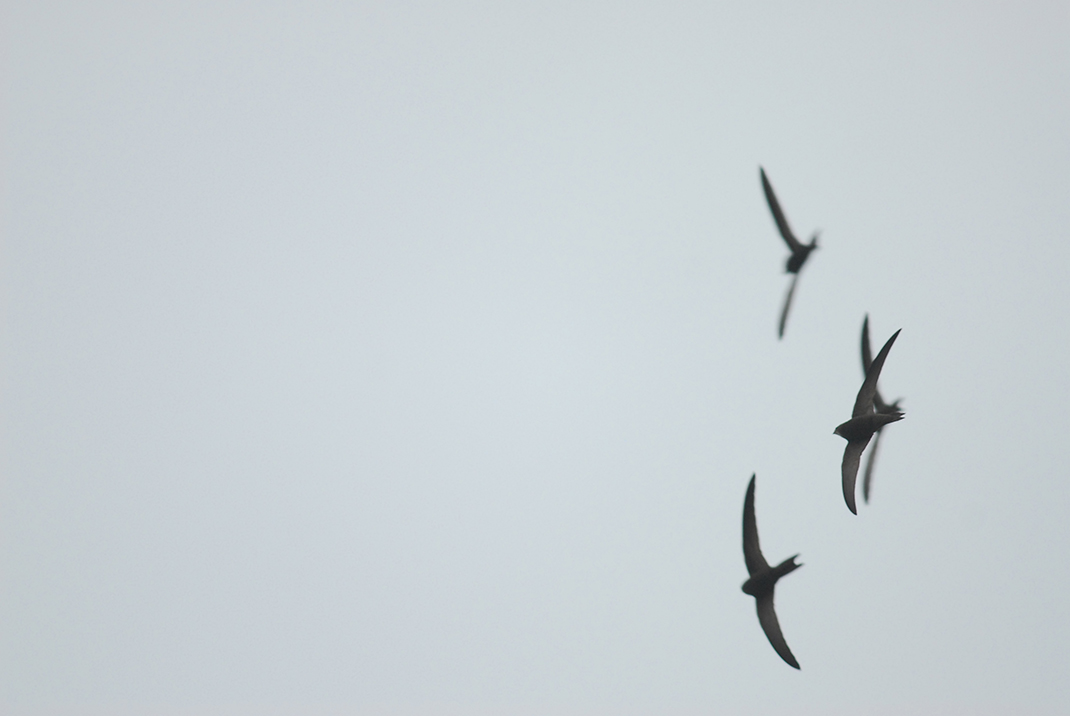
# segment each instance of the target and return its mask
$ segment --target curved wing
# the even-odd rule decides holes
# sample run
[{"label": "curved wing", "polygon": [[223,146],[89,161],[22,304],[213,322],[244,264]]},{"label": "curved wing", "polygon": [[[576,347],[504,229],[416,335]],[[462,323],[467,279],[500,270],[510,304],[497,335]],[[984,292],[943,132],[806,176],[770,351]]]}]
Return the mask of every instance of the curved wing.
[{"label": "curved wing", "polygon": [[869,498],[872,475],[881,435],[882,431],[878,430],[875,434],[873,441],[873,447],[868,457],[863,479],[863,486],[862,488],[864,501],[868,504]]},{"label": "curved wing", "polygon": [[743,515],[743,550],[745,562],[750,576],[762,570],[768,570],[769,566],[761,553],[760,549],[755,517],[754,504],[755,480],[757,476],[753,474],[746,493]]},{"label": "curved wing", "polygon": [[783,238],[793,253],[801,249],[802,245],[794,236],[790,228],[773,190],[773,189],[766,176],[764,168],[760,167],[760,171],[764,194],[779,230]]},{"label": "curved wing", "polygon": [[856,480],[862,453],[869,442],[870,438],[868,436],[865,440],[849,441],[846,446],[842,463],[842,486],[845,502],[852,513],[857,514],[855,492]]},{"label": "curved wing", "polygon": [[866,373],[865,379],[857,395],[852,413],[852,417],[869,414],[873,411],[873,405],[878,379],[889,351],[902,329],[899,329],[891,336],[873,361]]},{"label": "curved wing", "polygon": [[788,315],[799,274],[794,273],[786,295],[780,318],[778,333],[778,338],[782,339],[784,332]]},{"label": "curved wing", "polygon": [[[861,348],[864,377],[873,362],[868,327],[868,314],[866,314],[862,329]],[[883,399],[877,386],[874,391],[874,405],[877,412],[889,412],[895,409],[896,405],[886,403]]]},{"label": "curved wing", "polygon": [[760,624],[770,643],[779,656],[792,667],[800,669],[799,664],[791,652],[782,634],[774,608],[773,599],[773,590],[757,599],[757,611]]}]

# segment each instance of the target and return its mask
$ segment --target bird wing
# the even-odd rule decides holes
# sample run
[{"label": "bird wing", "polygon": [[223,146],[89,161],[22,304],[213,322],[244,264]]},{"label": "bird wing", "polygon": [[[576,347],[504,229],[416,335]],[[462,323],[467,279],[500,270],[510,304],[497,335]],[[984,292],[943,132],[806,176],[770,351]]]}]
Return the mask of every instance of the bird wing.
[{"label": "bird wing", "polygon": [[760,171],[763,188],[765,196],[778,228],[783,238],[793,253],[801,249],[802,245],[794,236],[776,197],[772,187],[767,178],[763,168],[760,167]]},{"label": "bird wing", "polygon": [[759,622],[769,641],[779,656],[792,667],[800,669],[799,665],[789,648],[782,634],[774,608],[773,597],[773,590],[756,599]]},{"label": "bird wing", "polygon": [[873,404],[878,379],[888,353],[901,330],[900,328],[891,336],[882,348],[867,370],[865,379],[857,395],[853,410],[852,417],[868,414],[873,411]]},{"label": "bird wing", "polygon": [[864,375],[868,372],[869,368],[872,363],[872,357],[868,327],[868,314],[866,314],[864,320],[861,337],[861,351]]},{"label": "bird wing", "polygon": [[786,322],[799,274],[794,273],[786,295],[780,318],[778,333],[778,338],[782,338],[785,330]]},{"label": "bird wing", "polygon": [[754,504],[755,480],[757,476],[753,474],[746,493],[743,515],[743,549],[745,561],[749,574],[752,575],[759,571],[768,570],[769,566],[761,553],[757,531]]},{"label": "bird wing", "polygon": [[873,446],[868,457],[863,479],[863,494],[864,500],[868,505],[872,475],[882,431],[878,430],[875,434],[873,440]]},{"label": "bird wing", "polygon": [[864,440],[849,441],[845,449],[842,464],[842,486],[845,502],[852,513],[857,514],[855,494],[856,481],[861,455],[870,440],[869,436]]},{"label": "bird wing", "polygon": [[899,410],[898,404],[901,402],[902,398],[897,399],[895,402],[890,404],[885,401],[877,389],[874,394],[874,406],[877,413],[891,413]]},{"label": "bird wing", "polygon": [[[868,372],[873,360],[872,355],[868,327],[868,313],[865,317],[862,329],[861,346],[862,359],[864,375]],[[895,405],[889,404],[884,401],[877,386],[874,391],[874,405],[877,412],[889,412],[895,409]]]}]

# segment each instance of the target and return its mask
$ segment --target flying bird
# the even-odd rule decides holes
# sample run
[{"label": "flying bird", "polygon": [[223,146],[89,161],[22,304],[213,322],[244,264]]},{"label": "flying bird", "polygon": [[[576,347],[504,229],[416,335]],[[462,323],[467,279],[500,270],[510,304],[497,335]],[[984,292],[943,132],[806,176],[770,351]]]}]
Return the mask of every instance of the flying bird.
[{"label": "flying bird", "polygon": [[[873,439],[873,443],[865,469],[862,488],[864,500],[868,504],[873,469],[883,427],[877,429]],[[861,348],[864,373],[868,371],[872,362],[872,356],[869,337],[868,324],[868,313],[865,317],[862,329]],[[880,393],[879,388],[875,388],[873,401],[875,412],[882,414],[890,414],[898,411],[899,404],[902,399],[898,399],[889,404],[884,401]]]},{"label": "flying bird", "polygon": [[851,419],[836,427],[834,433],[848,440],[842,463],[842,487],[845,501],[852,513],[857,514],[855,499],[855,486],[861,455],[875,432],[885,425],[902,419],[905,415],[896,408],[891,408],[887,413],[875,412],[874,402],[879,375],[888,354],[901,329],[891,336],[868,368],[864,381],[856,397]]},{"label": "flying bird", "polygon": [[760,549],[754,509],[755,475],[752,475],[746,494],[743,515],[743,549],[746,566],[750,576],[742,586],[743,592],[756,598],[757,612],[760,624],[773,648],[784,661],[796,669],[801,668],[791,652],[782,634],[774,608],[774,586],[779,579],[803,565],[795,563],[798,553],[772,568],[765,560]]},{"label": "flying bird", "polygon": [[792,252],[786,263],[786,272],[793,275],[784,303],[780,318],[778,333],[779,338],[783,337],[787,316],[792,300],[799,272],[806,261],[811,251],[817,248],[817,240],[819,233],[815,231],[809,244],[802,244],[793,234],[776,197],[773,189],[764,172],[764,168],[760,167],[761,179],[765,196],[780,233]]}]

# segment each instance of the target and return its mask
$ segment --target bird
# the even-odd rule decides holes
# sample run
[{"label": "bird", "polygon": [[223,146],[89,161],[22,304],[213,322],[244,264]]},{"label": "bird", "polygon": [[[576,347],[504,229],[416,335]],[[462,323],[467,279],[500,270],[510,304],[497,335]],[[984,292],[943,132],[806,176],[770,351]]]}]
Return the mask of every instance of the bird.
[{"label": "bird", "polygon": [[788,664],[796,669],[800,669],[799,664],[789,648],[782,634],[774,608],[774,586],[779,579],[803,565],[795,562],[798,553],[772,568],[765,560],[760,549],[755,517],[754,500],[756,474],[753,474],[746,493],[743,515],[743,549],[746,566],[750,576],[742,585],[743,592],[756,598],[757,612],[760,624],[770,643],[778,655]]},{"label": "bird", "polygon": [[[863,500],[868,504],[873,469],[883,427],[876,430],[863,478]],[[872,356],[869,337],[868,324],[868,313],[863,322],[861,341],[861,350],[864,373],[868,371],[872,361]],[[879,388],[875,388],[873,403],[876,413],[891,414],[898,410],[901,398],[897,399],[892,403],[886,403],[881,396]]]},{"label": "bird", "polygon": [[760,165],[760,173],[764,194],[780,233],[787,244],[792,253],[787,259],[785,269],[787,273],[793,274],[781,313],[777,337],[782,339],[784,333],[787,317],[800,271],[810,254],[817,246],[817,241],[820,231],[815,231],[809,244],[802,244],[793,234],[763,168]]},{"label": "bird", "polygon": [[901,329],[891,336],[866,371],[865,379],[856,397],[851,419],[836,427],[833,433],[848,440],[842,463],[842,485],[845,502],[852,513],[857,514],[855,499],[855,485],[861,455],[875,432],[887,424],[903,419],[904,413],[896,408],[884,413],[875,412],[874,399],[878,379],[882,368],[888,354]]}]

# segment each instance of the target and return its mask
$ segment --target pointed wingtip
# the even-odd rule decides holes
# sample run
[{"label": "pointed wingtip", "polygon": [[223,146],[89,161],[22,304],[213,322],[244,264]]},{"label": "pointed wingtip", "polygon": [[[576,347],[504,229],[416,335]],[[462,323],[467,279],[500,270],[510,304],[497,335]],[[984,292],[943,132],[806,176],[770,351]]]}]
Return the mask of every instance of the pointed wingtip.
[{"label": "pointed wingtip", "polygon": [[841,467],[842,475],[842,492],[846,505],[853,514],[857,515],[855,491],[858,468],[861,455],[869,441],[868,437],[864,442],[858,441],[849,441],[845,448],[843,462]]},{"label": "pointed wingtip", "polygon": [[870,343],[868,324],[868,312],[864,317],[861,333],[861,352],[863,368],[863,378],[869,370],[872,360],[872,355]]},{"label": "pointed wingtip", "polygon": [[799,276],[796,272],[792,277],[787,291],[778,324],[778,339],[782,340],[784,334],[786,329],[786,322],[793,298]]},{"label": "pointed wingtip", "polygon": [[846,505],[853,514],[858,515],[857,511],[854,490],[854,486],[853,482],[849,487],[846,483],[843,486],[843,494]]},{"label": "pointed wingtip", "polygon": [[800,668],[797,660],[789,648],[781,630],[773,605],[773,595],[771,591],[756,599],[756,603],[760,625],[770,644],[783,661],[796,669]]}]

